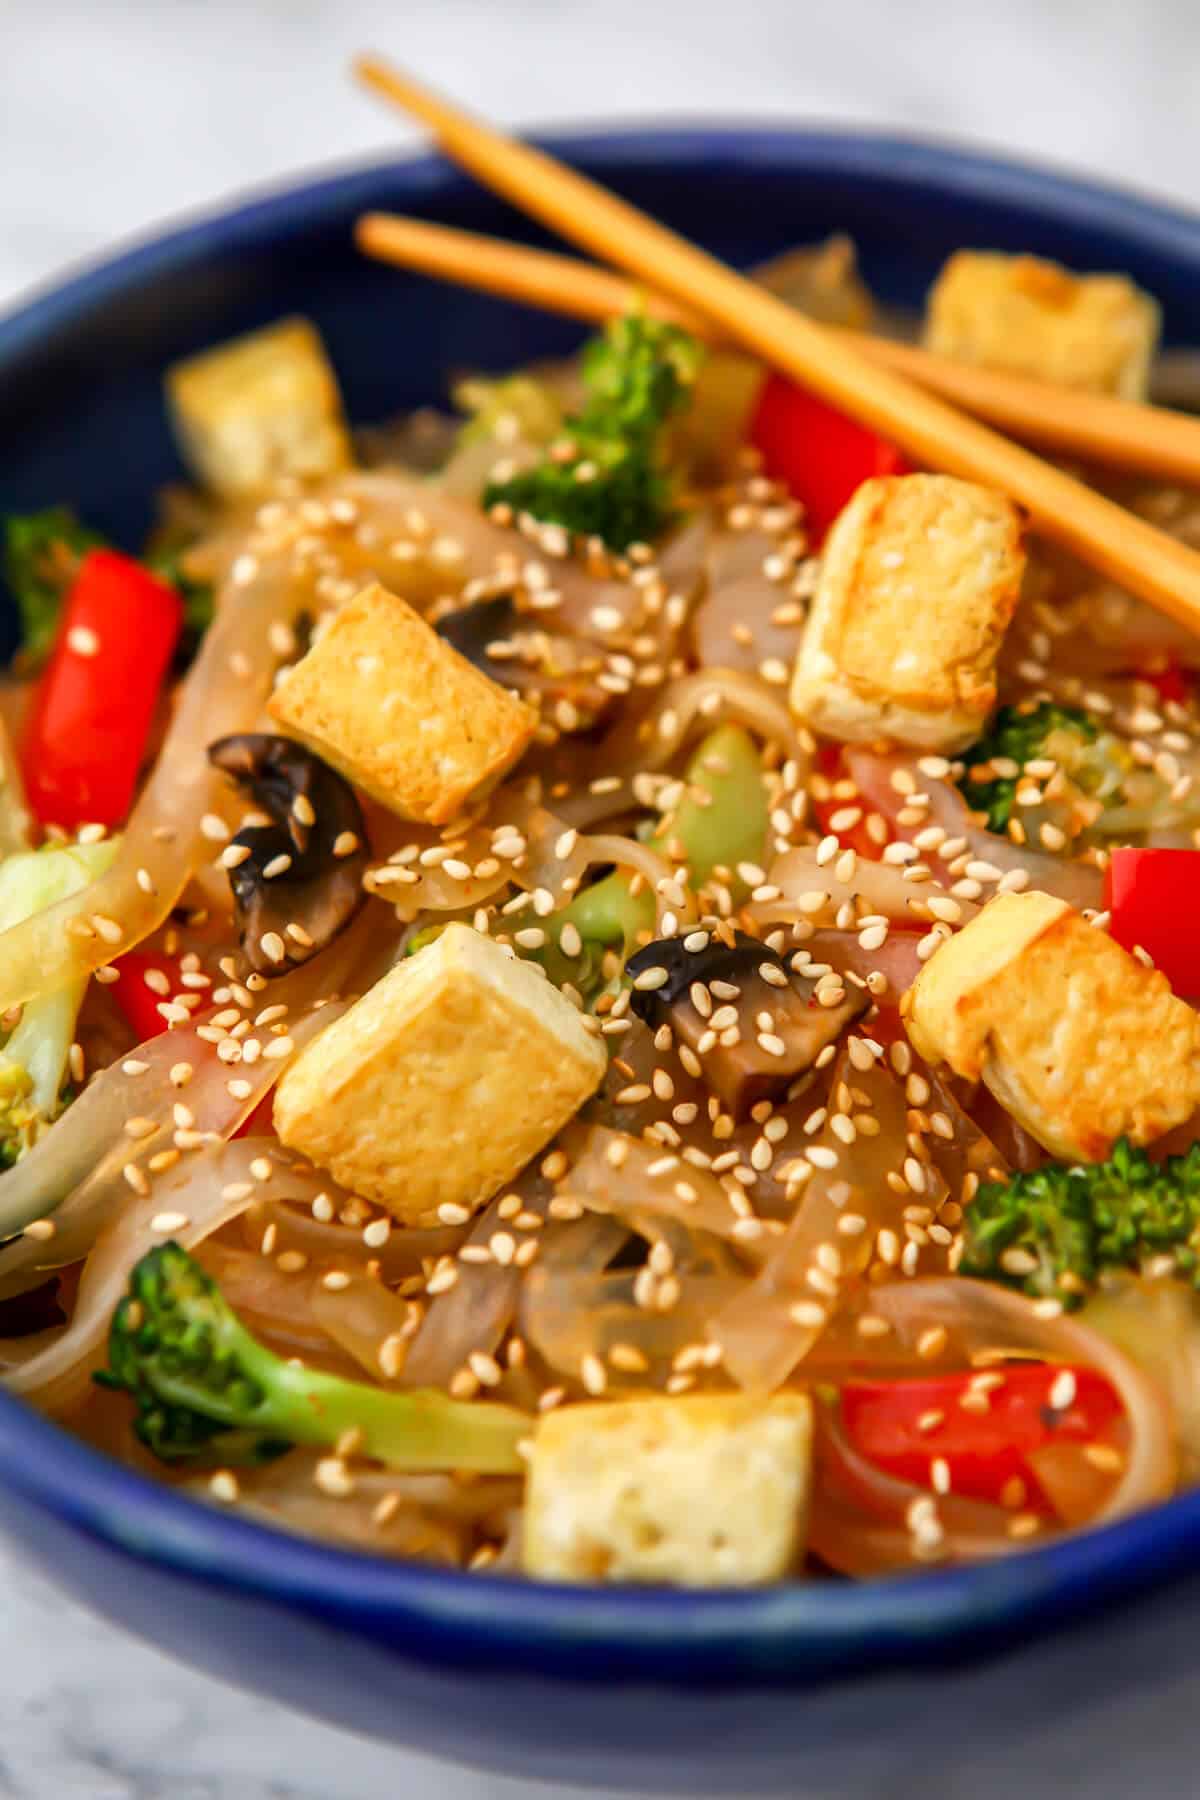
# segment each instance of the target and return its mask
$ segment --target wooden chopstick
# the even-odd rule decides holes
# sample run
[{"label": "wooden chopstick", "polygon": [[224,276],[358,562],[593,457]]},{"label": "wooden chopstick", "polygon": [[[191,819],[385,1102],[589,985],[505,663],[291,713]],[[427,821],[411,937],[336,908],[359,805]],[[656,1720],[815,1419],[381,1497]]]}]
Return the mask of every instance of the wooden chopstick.
[{"label": "wooden chopstick", "polygon": [[1200,633],[1200,555],[894,372],[869,363],[850,340],[839,338],[585,176],[476,119],[379,59],[363,57],[356,66],[364,82],[427,126],[447,154],[482,182],[582,247],[709,318],[726,336],[890,438],[926,465],[999,489],[1026,508],[1035,526],[1109,578]]},{"label": "wooden chopstick", "polygon": [[[910,344],[827,325],[823,329],[850,339],[865,359],[895,370],[1022,440],[1124,470],[1200,487],[1200,419],[1170,410],[967,365]],[[399,215],[371,212],[357,221],[356,240],[361,249],[378,260],[589,322],[601,322],[637,307],[684,325],[702,339],[716,336],[708,320],[595,264],[491,237]]]}]

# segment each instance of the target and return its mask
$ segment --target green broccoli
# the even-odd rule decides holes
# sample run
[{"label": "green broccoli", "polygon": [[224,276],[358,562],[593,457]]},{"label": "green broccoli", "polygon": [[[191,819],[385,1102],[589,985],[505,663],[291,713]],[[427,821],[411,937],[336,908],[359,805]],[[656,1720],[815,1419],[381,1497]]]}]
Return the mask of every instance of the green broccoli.
[{"label": "green broccoli", "polygon": [[107,1367],[93,1376],[99,1385],[129,1393],[136,1405],[135,1429],[140,1441],[165,1463],[260,1463],[300,1445],[332,1449],[352,1431],[361,1454],[398,1469],[467,1469],[488,1473],[515,1473],[524,1469],[519,1447],[532,1425],[526,1414],[494,1403],[462,1403],[434,1390],[395,1392],[286,1362],[256,1340],[239,1321],[213,1280],[179,1244],[170,1240],[146,1253],[130,1272],[128,1291],[116,1308],[110,1325]]},{"label": "green broccoli", "polygon": [[79,522],[68,508],[57,506],[30,514],[9,516],[4,522],[3,577],[17,606],[21,627],[21,652],[24,665],[29,671],[42,666],[53,643],[62,601],[73,582],[82,559],[91,549],[104,546],[104,538]]},{"label": "green broccoli", "polygon": [[[26,1003],[16,1024],[0,1048],[0,1167],[11,1167],[34,1143],[62,1108],[64,1081],[78,1013],[87,986],[86,977]],[[0,930],[8,929],[88,885],[108,868],[117,852],[118,840],[109,839],[99,843],[44,847],[36,851],[13,853],[0,862]]]},{"label": "green broccoli", "polygon": [[1200,1144],[1158,1163],[1123,1138],[1106,1162],[1094,1164],[1053,1164],[981,1186],[964,1213],[964,1247],[959,1273],[1006,1282],[1032,1295],[1058,1298],[1068,1307],[1078,1306],[1103,1274],[1117,1270],[1137,1270],[1156,1255],[1171,1254],[1177,1271],[1200,1286]]},{"label": "green broccoli", "polygon": [[994,716],[985,735],[963,755],[964,773],[959,785],[973,810],[985,813],[988,830],[1003,834],[1013,814],[1018,783],[1028,763],[1048,758],[1068,767],[1078,762],[1097,741],[1098,728],[1083,710],[1045,701],[1029,706],[1004,706]]},{"label": "green broccoli", "polygon": [[1154,832],[1193,830],[1200,819],[1200,792],[1193,783],[1179,782],[1154,759],[1137,754],[1128,736],[1076,708],[1041,700],[999,709],[983,739],[966,753],[959,785],[972,808],[982,813],[990,830],[1007,833],[1015,842],[1045,845],[1071,855],[1117,843],[1134,843]]},{"label": "green broccoli", "polygon": [[[707,883],[718,866],[731,871],[730,886],[737,896],[746,890],[736,872],[738,863],[758,863],[763,856],[768,832],[768,807],[760,757],[750,734],[736,724],[718,727],[701,741],[684,770],[684,795],[663,831],[649,840],[651,847],[664,853],[676,843],[684,849],[692,885]],[[619,948],[623,957],[633,952],[645,932],[654,932],[656,897],[643,886],[635,893],[629,871],[617,870],[584,889],[545,922],[548,946],[535,954],[556,981],[570,980],[584,992],[595,985],[606,948]],[[560,950],[561,933],[566,925],[574,925],[582,941],[582,951],[573,960]]]},{"label": "green broccoli", "polygon": [[687,403],[699,365],[700,349],[696,341],[679,327],[636,314],[614,321],[584,351],[582,373],[587,395],[582,411],[564,420],[565,433],[533,467],[489,482],[482,497],[487,508],[502,504],[582,536],[597,537],[615,551],[657,538],[671,518],[672,482],[664,457],[664,427]]}]

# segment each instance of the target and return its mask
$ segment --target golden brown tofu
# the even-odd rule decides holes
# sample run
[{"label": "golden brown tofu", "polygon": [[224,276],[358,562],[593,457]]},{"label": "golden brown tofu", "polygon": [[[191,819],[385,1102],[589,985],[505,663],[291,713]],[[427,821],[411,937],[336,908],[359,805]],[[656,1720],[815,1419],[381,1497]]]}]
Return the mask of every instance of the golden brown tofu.
[{"label": "golden brown tofu", "polygon": [[1068,386],[1138,400],[1145,398],[1150,364],[1157,345],[1161,316],[1156,302],[1125,276],[1109,274],[1076,275],[1052,262],[1025,255],[960,250],[947,261],[930,293],[923,341],[929,349],[952,358]]},{"label": "golden brown tofu", "polygon": [[810,1486],[812,1419],[810,1400],[802,1394],[781,1394],[769,1399],[738,1395],[651,1399],[560,1408],[539,1420],[529,1465],[523,1563],[529,1575],[567,1581],[668,1583],[696,1587],[759,1584],[781,1579],[798,1568],[805,1545]]},{"label": "golden brown tofu", "polygon": [[461,923],[452,923],[428,946],[396,966],[302,1052],[277,1085],[273,1119],[281,1140],[332,1173],[344,1186],[385,1206],[405,1224],[433,1224],[443,1203],[475,1211],[522,1168],[596,1089],[606,1069],[606,1052],[581,1015],[535,965],[515,959],[501,946]]},{"label": "golden brown tofu", "polygon": [[794,714],[822,733],[846,741],[889,739],[929,749],[956,751],[977,736],[996,698],[994,661],[1017,602],[1025,562],[1020,515],[1009,500],[995,491],[947,476],[916,474],[872,479],[862,484],[836,521],[826,543],[818,584],[799,650],[790,692]]},{"label": "golden brown tofu", "polygon": [[278,723],[374,798],[403,817],[439,825],[452,818],[469,799],[484,792],[521,757],[536,728],[537,714],[455,651],[404,601],[375,583],[344,605],[305,657],[284,675],[271,698],[269,710]]},{"label": "golden brown tofu", "polygon": [[920,1054],[971,1080],[981,1079],[1027,1131],[1057,1157],[1103,1161],[1121,1135],[1146,1145],[1189,1117],[1200,1103],[1200,1015],[1174,995],[1165,976],[1141,963],[1061,900],[1039,892],[999,895],[931,957],[901,1003],[910,1038]]},{"label": "golden brown tofu", "polygon": [[352,454],[337,381],[317,330],[305,319],[294,316],[173,365],[166,374],[167,397],[174,427],[187,462],[204,485],[229,499],[255,495],[283,476],[318,479],[351,465]]}]

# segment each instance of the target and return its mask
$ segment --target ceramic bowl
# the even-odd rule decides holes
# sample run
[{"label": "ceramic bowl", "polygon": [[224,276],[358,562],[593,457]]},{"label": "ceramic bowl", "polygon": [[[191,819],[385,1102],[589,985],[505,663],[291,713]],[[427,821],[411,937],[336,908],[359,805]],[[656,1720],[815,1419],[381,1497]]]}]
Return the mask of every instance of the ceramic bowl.
[{"label": "ceramic bowl", "polygon": [[[59,1583],[109,1617],[193,1664],[345,1726],[496,1771],[695,1794],[785,1787],[792,1795],[876,1791],[938,1743],[943,1782],[998,1758],[1035,1791],[1056,1757],[1075,1775],[1113,1728],[1145,1734],[1146,1705],[1200,1664],[1192,1618],[1200,1585],[1200,1494],[1102,1531],[976,1569],[933,1572],[866,1586],[836,1583],[719,1594],[582,1590],[412,1568],[285,1536],[184,1498],[101,1457],[13,1399],[0,1396],[0,1523]],[[531,237],[520,219],[437,160],[428,157],[311,179],[187,224],[43,291],[0,324],[0,511],[66,501],[121,542],[137,543],[156,487],[179,473],[161,404],[161,372],[173,358],[294,309],[314,317],[328,342],[354,418],[366,421],[441,395],[449,370],[504,367],[567,348],[579,334],[561,322],[361,261],[350,228],[363,209],[392,208],[479,230]],[[855,236],[868,282],[890,302],[916,304],[944,256],[960,245],[1033,250],[1083,269],[1125,269],[1162,300],[1169,339],[1200,342],[1200,221],[1132,195],[933,143],[833,131],[711,127],[559,135],[550,147],[739,265],[842,227]],[[1181,1757],[1200,1745],[1199,1710],[1177,1705],[1171,1715]]]}]

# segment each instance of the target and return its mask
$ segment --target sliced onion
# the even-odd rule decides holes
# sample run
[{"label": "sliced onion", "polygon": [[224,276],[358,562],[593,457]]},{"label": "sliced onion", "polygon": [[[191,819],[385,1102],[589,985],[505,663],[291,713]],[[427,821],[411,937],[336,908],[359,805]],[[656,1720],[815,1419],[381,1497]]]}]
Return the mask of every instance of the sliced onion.
[{"label": "sliced onion", "polygon": [[[977,823],[959,789],[949,780],[929,776],[920,768],[920,757],[899,753],[885,755],[857,746],[846,746],[846,764],[865,804],[885,816],[899,837],[911,841],[914,834],[932,825],[942,828],[948,841],[964,840],[971,857],[1005,874],[1023,874],[1025,886],[1052,894],[1079,908],[1100,908],[1103,895],[1103,873],[1093,866],[1013,843],[1006,837],[987,831]],[[897,774],[911,784],[911,791],[929,797],[920,825],[901,826],[896,820],[908,797],[893,786],[892,777]],[[940,860],[931,852],[927,858],[937,869]]]},{"label": "sliced onion", "polygon": [[[892,1191],[887,1178],[900,1179],[910,1153],[904,1092],[877,1061],[864,1071],[852,1066],[848,1044],[837,1059],[831,1093],[831,1117],[846,1110],[871,1119],[879,1126],[875,1136],[861,1132],[846,1146],[828,1119],[812,1145],[820,1162],[833,1159],[833,1167],[823,1167],[804,1156],[796,1158],[797,1170],[809,1169],[790,1226],[776,1242],[761,1272],[708,1327],[708,1338],[721,1345],[726,1372],[743,1388],[773,1390],[781,1385],[808,1354],[842,1301],[845,1288],[866,1270],[875,1252],[878,1231],[888,1226],[903,1243],[903,1207],[916,1199],[936,1209],[946,1190],[937,1172],[924,1163],[922,1192]],[[851,1234],[843,1226],[847,1215],[863,1224]],[[854,1094],[850,1108],[843,1103],[848,1089]],[[826,1266],[836,1257],[837,1272]]]},{"label": "sliced onion", "polygon": [[414,1313],[408,1302],[363,1269],[339,1269],[344,1283],[333,1290],[318,1282],[311,1287],[311,1312],[325,1334],[335,1342],[377,1383],[388,1383],[397,1379],[384,1368],[379,1356],[382,1346],[391,1339],[407,1347],[411,1339]]},{"label": "sliced onion", "polygon": [[[0,1363],[9,1363],[6,1386],[50,1412],[60,1414],[83,1399],[93,1370],[101,1365],[110,1318],[127,1285],[130,1270],[145,1253],[169,1235],[190,1249],[242,1212],[258,1188],[253,1165],[266,1156],[279,1172],[270,1179],[290,1198],[311,1201],[324,1186],[305,1165],[296,1166],[274,1139],[244,1139],[187,1154],[177,1166],[155,1179],[149,1195],[131,1194],[122,1212],[103,1230],[85,1265],[72,1318],[62,1330],[44,1336],[31,1355],[29,1339],[0,1341]],[[186,1221],[156,1230],[152,1221],[176,1215]]]},{"label": "sliced onion", "polygon": [[567,1131],[562,1141],[571,1163],[560,1190],[580,1199],[593,1212],[611,1215],[637,1230],[642,1222],[666,1218],[684,1226],[689,1235],[701,1231],[734,1246],[750,1261],[760,1263],[765,1252],[762,1241],[737,1231],[743,1217],[733,1208],[728,1192],[711,1173],[664,1152],[662,1147],[598,1125],[579,1125]]},{"label": "sliced onion", "polygon": [[[434,1297],[411,1343],[402,1377],[406,1386],[447,1388],[454,1375],[466,1366],[472,1351],[490,1355],[499,1347],[515,1316],[523,1270],[511,1263],[493,1259],[485,1263],[457,1262],[457,1281],[448,1291]],[[502,1207],[508,1191],[519,1194],[523,1209],[544,1218],[550,1195],[549,1184],[530,1170],[510,1189],[492,1201],[479,1216],[467,1238],[467,1246],[489,1250],[496,1235],[514,1236]]]},{"label": "sliced onion", "polygon": [[[945,887],[933,881],[916,882],[906,878],[901,868],[862,856],[856,858],[853,873],[844,881],[835,874],[833,862],[818,863],[816,846],[804,846],[787,850],[772,863],[766,877],[771,886],[781,889],[781,899],[749,907],[750,916],[775,916],[770,910],[805,897],[809,904],[802,915],[818,924],[833,925],[835,911],[850,902],[860,914],[878,914],[907,928],[927,930],[936,917],[927,903],[950,898]],[[979,907],[967,900],[958,900],[959,922],[965,924],[978,913]],[[817,910],[812,897],[825,895],[825,906]]]}]

